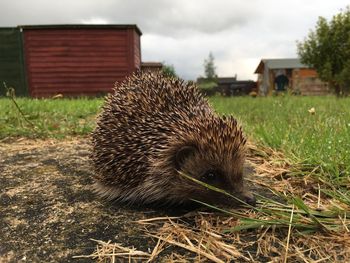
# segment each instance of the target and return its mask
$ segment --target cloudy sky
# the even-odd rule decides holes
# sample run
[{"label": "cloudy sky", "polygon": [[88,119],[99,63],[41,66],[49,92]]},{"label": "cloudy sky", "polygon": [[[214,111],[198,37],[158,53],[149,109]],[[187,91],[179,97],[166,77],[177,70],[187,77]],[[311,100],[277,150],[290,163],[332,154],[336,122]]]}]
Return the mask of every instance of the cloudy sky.
[{"label": "cloudy sky", "polygon": [[160,61],[173,65],[180,76],[186,79],[194,79],[203,73],[203,60],[207,58],[210,51],[214,54],[218,76],[233,76],[237,74],[239,79],[257,79],[253,72],[261,58],[271,58],[296,57],[296,40],[302,40],[315,25],[319,16],[330,18],[349,4],[349,0],[334,0],[330,1],[310,0],[291,0],[287,1],[275,0],[126,0],[57,0],[53,1],[45,0],[0,0],[0,27],[28,24],[54,24],[87,23],[137,24],[143,33],[141,40],[142,54],[142,61]]}]

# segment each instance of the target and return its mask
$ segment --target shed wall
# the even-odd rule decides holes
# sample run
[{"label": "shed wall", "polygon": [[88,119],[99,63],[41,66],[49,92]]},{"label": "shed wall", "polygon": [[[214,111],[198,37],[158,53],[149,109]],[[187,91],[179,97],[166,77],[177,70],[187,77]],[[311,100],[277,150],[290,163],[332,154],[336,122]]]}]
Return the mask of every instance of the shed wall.
[{"label": "shed wall", "polygon": [[135,30],[133,33],[134,40],[133,38],[134,46],[134,62],[136,69],[141,69],[141,51],[140,36]]},{"label": "shed wall", "polygon": [[128,29],[81,29],[69,29],[52,28],[48,29],[24,29],[24,43],[26,67],[28,76],[30,94],[34,97],[45,97],[57,94],[64,94],[69,96],[86,95],[91,95],[110,92],[114,85],[115,81],[124,79],[129,74],[136,68],[134,61],[130,59],[134,43],[129,36]]},{"label": "shed wall", "polygon": [[312,69],[295,69],[292,76],[293,80],[293,89],[297,91],[302,95],[326,95],[330,93],[329,87],[327,83],[324,82],[319,79],[316,71]]}]

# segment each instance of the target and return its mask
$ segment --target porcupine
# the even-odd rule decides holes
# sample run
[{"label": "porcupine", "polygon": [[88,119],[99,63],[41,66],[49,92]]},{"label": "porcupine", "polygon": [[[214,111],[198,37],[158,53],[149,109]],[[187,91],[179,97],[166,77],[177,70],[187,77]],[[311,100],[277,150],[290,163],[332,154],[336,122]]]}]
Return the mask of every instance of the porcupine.
[{"label": "porcupine", "polygon": [[109,200],[115,200],[129,204],[154,204],[175,205],[188,204],[194,199],[204,202],[231,205],[236,205],[238,201],[188,178],[188,176],[226,191],[243,201],[255,206],[255,197],[245,188],[243,170],[245,155],[245,145],[246,141],[240,126],[232,116],[218,116],[200,92],[194,83],[166,76],[159,72],[137,72],[114,87],[114,92],[107,97],[92,137],[93,150],[91,156],[95,171],[95,181],[94,188],[98,195]]}]

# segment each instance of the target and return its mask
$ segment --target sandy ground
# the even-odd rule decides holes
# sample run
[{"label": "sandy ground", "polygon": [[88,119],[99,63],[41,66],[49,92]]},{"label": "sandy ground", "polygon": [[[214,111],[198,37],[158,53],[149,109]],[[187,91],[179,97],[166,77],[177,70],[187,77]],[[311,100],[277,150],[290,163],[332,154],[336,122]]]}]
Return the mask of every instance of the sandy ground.
[{"label": "sandy ground", "polygon": [[146,208],[136,210],[102,202],[91,192],[92,174],[88,159],[89,147],[86,139],[74,139],[66,141],[45,140],[45,141],[20,139],[0,143],[0,255],[0,262],[91,262],[91,259],[71,259],[75,255],[89,255],[95,250],[96,243],[89,239],[117,242],[127,246],[134,246],[143,251],[147,251],[155,245],[151,239],[144,236],[139,225],[135,224],[135,220],[165,215],[163,211],[156,211]]},{"label": "sandy ground", "polygon": [[[157,240],[145,235],[144,227],[134,221],[158,217],[183,215],[187,213],[194,214],[190,210],[178,209],[163,210],[148,208],[129,208],[116,204],[103,202],[96,197],[91,189],[92,179],[92,169],[89,162],[89,146],[87,138],[73,138],[65,140],[41,140],[11,139],[0,141],[0,263],[5,262],[94,262],[88,258],[72,258],[75,256],[92,254],[96,249],[96,242],[90,239],[115,242],[127,247],[134,247],[141,251],[150,253],[155,246]],[[183,249],[169,245],[157,258],[157,262],[164,262],[174,252],[186,257],[192,255]],[[188,216],[190,225],[192,219]]]}]

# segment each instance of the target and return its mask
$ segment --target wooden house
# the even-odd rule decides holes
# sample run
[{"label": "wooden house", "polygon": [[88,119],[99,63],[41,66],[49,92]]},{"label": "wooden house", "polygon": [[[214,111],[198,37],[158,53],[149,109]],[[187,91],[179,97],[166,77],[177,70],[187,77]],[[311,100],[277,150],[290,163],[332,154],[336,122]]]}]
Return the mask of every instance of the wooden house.
[{"label": "wooden house", "polygon": [[32,25],[28,26],[18,26],[23,33],[24,65],[27,77],[28,89],[31,96],[36,97],[45,97],[60,94],[70,96],[103,94],[109,92],[113,88],[115,81],[122,80],[127,75],[141,67],[141,59],[140,40],[141,32],[136,25]]},{"label": "wooden house", "polygon": [[[220,95],[227,96],[238,96],[247,95],[251,92],[253,91],[257,91],[257,84],[255,81],[249,80],[237,80],[237,79],[236,75],[235,77],[217,77],[213,82],[214,88],[210,91],[206,91],[207,96],[208,95],[214,95],[215,93],[219,93]],[[197,79],[197,83],[200,87],[203,83],[207,83],[210,81],[206,78],[201,77]]]},{"label": "wooden house", "polygon": [[316,71],[301,63],[299,59],[295,58],[287,58],[285,59],[262,59],[255,71],[258,76],[258,90],[260,95],[269,95],[277,91],[290,91],[291,93],[303,95],[325,95],[329,93],[329,88],[327,83],[323,82],[319,79]]},{"label": "wooden house", "polygon": [[0,28],[0,79],[1,83],[0,96],[4,96],[6,91],[1,82],[6,82],[6,86],[15,88],[16,96],[48,97],[58,94],[66,96],[86,96],[104,94],[111,91],[116,81],[121,81],[128,75],[137,70],[160,70],[164,66],[160,62],[141,62],[141,47],[140,38],[142,34],[139,28],[135,25],[27,25],[23,26]]},{"label": "wooden house", "polygon": [[217,78],[217,84],[216,91],[225,96],[238,96],[247,95],[251,92],[256,90],[256,82],[251,80],[239,80],[238,81],[236,77],[221,77]]},{"label": "wooden house", "polygon": [[142,62],[141,65],[141,70],[144,71],[150,71],[155,72],[153,71],[158,71],[162,70],[163,66],[163,64],[159,62]]}]

